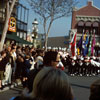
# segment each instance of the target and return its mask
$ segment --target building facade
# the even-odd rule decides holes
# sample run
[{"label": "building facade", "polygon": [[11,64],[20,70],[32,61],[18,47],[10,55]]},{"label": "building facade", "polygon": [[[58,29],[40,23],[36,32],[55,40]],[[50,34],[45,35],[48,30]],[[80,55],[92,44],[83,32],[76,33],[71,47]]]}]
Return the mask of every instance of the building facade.
[{"label": "building facade", "polygon": [[48,47],[54,48],[55,47],[60,48],[58,47],[63,48],[68,48],[69,46],[69,36],[61,36],[57,37],[49,37],[48,40]]},{"label": "building facade", "polygon": [[74,32],[77,32],[77,41],[79,41],[80,37],[81,37],[83,32],[86,32],[87,29],[89,33],[88,35],[92,34],[92,36],[95,31],[95,33],[96,43],[100,43],[100,9],[93,5],[93,1],[91,0],[89,0],[87,3],[87,5],[79,9],[75,7],[74,9],[73,7],[72,17],[72,21],[70,33],[70,40],[72,37]]},{"label": "building facade", "polygon": [[[7,32],[6,41],[4,41],[8,43],[8,44],[12,41],[16,41],[17,43],[24,44],[32,44],[26,41],[27,39],[27,34],[28,30],[27,32],[28,23],[29,9],[24,6],[18,2],[20,1],[18,0],[16,0],[16,1],[13,11],[11,15],[12,18],[13,16],[16,20],[16,32],[12,32],[8,30]],[[6,13],[7,9],[6,6],[7,0],[0,0],[0,39],[2,34],[2,33],[4,26],[4,25],[6,18]],[[13,0],[10,0],[9,3],[11,6],[11,1]]]}]

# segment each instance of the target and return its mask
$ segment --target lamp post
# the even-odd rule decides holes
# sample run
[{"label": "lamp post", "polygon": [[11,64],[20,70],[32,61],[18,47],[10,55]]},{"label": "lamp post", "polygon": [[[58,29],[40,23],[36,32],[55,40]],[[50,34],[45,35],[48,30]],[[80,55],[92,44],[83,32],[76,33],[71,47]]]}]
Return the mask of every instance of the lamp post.
[{"label": "lamp post", "polygon": [[36,39],[38,36],[37,32],[38,34],[38,22],[36,18],[35,18],[32,24],[33,25],[32,30],[32,34],[33,42],[33,46],[36,48],[37,43],[36,45]]}]

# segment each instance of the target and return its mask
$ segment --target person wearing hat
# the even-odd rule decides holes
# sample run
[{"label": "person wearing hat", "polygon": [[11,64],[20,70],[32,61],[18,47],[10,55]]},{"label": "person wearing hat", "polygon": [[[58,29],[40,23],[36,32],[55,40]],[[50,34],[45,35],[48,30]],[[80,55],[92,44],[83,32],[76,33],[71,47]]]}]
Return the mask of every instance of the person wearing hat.
[{"label": "person wearing hat", "polygon": [[85,67],[84,60],[84,59],[81,55],[80,59],[79,63],[80,61],[80,76],[83,76],[84,74],[84,65]]},{"label": "person wearing hat", "polygon": [[80,58],[78,61],[79,67],[79,76],[82,76],[83,69],[82,64],[83,66],[83,62]]},{"label": "person wearing hat", "polygon": [[86,61],[88,59],[89,61],[90,57],[86,57],[85,60],[87,68],[86,69],[86,76],[91,76],[92,72],[92,67],[91,63]]},{"label": "person wearing hat", "polygon": [[74,76],[75,76],[76,68],[76,57],[72,57],[71,66],[71,74],[69,75]]},{"label": "person wearing hat", "polygon": [[94,60],[96,59],[92,59],[88,61],[92,64],[93,67],[94,65],[93,70],[93,75],[98,75],[98,70],[100,70],[100,63],[96,61]]},{"label": "person wearing hat", "polygon": [[72,61],[72,58],[69,54],[67,57],[66,55],[66,59],[68,70],[68,74],[71,75],[72,73],[72,63],[71,65]]}]

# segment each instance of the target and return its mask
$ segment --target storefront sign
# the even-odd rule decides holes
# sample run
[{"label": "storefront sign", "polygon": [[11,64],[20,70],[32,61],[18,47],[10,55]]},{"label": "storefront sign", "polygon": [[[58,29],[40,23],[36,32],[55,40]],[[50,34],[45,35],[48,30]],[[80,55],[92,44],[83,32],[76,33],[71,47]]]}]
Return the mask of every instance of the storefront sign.
[{"label": "storefront sign", "polygon": [[13,17],[12,16],[9,20],[8,31],[15,32],[16,32],[16,19]]}]

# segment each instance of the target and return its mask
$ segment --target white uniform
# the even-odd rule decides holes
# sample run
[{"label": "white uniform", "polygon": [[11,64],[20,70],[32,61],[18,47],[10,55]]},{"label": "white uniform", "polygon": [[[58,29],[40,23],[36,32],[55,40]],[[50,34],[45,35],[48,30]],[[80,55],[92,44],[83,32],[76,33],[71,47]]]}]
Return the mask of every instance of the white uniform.
[{"label": "white uniform", "polygon": [[92,60],[90,61],[92,65],[99,67],[100,67],[100,63],[96,61]]}]

